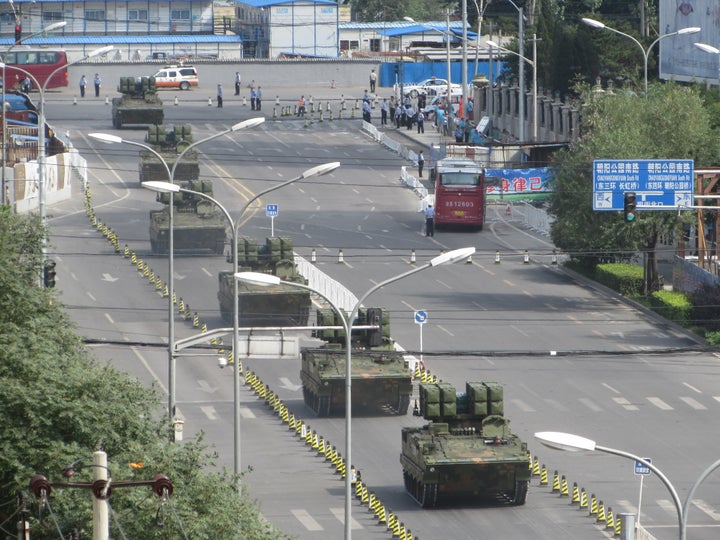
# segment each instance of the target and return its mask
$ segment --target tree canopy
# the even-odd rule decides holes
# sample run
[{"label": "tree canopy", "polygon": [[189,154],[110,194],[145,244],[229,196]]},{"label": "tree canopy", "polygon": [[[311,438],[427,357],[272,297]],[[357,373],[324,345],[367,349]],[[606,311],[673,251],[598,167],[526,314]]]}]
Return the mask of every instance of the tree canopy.
[{"label": "tree canopy", "polygon": [[[259,519],[257,507],[247,495],[241,496],[235,490],[232,475],[225,472],[213,472],[213,455],[201,441],[172,444],[167,441],[169,429],[157,394],[128,375],[94,361],[83,346],[52,289],[39,287],[42,264],[41,240],[44,232],[37,216],[22,217],[14,214],[6,207],[0,207],[0,401],[0,535],[16,538],[17,492],[27,492],[30,479],[39,473],[53,482],[63,482],[62,469],[75,462],[91,463],[94,450],[105,450],[113,480],[150,479],[158,473],[166,474],[175,487],[172,498],[163,502],[147,488],[115,489],[111,497],[113,537],[156,539],[187,537],[195,539],[240,538],[263,540],[288,538]],[[57,488],[52,490],[48,507],[40,508],[37,500],[28,506],[33,539],[56,538],[58,529],[66,536],[76,527],[83,538],[90,537],[92,525],[91,494],[86,490]],[[92,469],[76,465],[76,481],[92,481]],[[130,468],[131,463],[143,462],[143,468]]]},{"label": "tree canopy", "polygon": [[[672,234],[677,226],[677,214],[669,211],[639,212],[635,222],[628,224],[616,212],[595,212],[592,208],[592,163],[594,159],[693,159],[696,167],[715,165],[720,161],[720,148],[717,130],[711,126],[710,116],[698,92],[691,87],[669,83],[651,85],[647,97],[628,92],[610,93],[596,93],[586,87],[583,93],[583,135],[567,149],[556,155],[556,179],[549,211],[556,218],[551,230],[554,243],[577,259],[586,261],[590,264],[629,255],[639,250],[647,250],[652,254],[660,234]],[[657,288],[657,268],[654,276],[650,274],[651,288]]]}]

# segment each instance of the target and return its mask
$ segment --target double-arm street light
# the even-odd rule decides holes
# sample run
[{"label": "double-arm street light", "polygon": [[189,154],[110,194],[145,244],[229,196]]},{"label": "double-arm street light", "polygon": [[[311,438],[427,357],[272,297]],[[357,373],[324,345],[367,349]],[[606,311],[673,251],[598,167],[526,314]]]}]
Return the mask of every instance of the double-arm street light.
[{"label": "double-arm street light", "polygon": [[352,335],[353,324],[364,301],[373,293],[387,285],[429,268],[465,260],[475,252],[475,247],[467,247],[444,253],[413,269],[385,280],[373,286],[358,299],[351,311],[347,313],[321,292],[314,288],[303,284],[281,280],[278,276],[252,272],[245,272],[235,273],[235,279],[257,284],[268,285],[282,284],[307,290],[324,299],[338,315],[342,322],[345,332],[345,386],[346,390],[345,403],[345,461],[348,472],[345,477],[345,497],[344,540],[351,540],[352,531],[351,526],[352,478],[350,471],[352,464],[352,442],[351,433],[352,411]]},{"label": "double-arm street light", "polygon": [[[703,43],[694,43],[695,47],[704,52],[712,54],[719,55],[718,57],[720,58],[720,50],[716,47]],[[720,63],[718,69],[718,84],[720,84]]]},{"label": "double-arm street light", "polygon": [[534,436],[543,444],[554,449],[573,452],[584,451],[598,451],[623,457],[640,463],[655,473],[671,494],[677,512],[679,533],[679,540],[686,540],[687,518],[691,502],[695,492],[705,479],[714,471],[720,467],[720,460],[716,461],[707,468],[694,483],[682,504],[676,490],[672,484],[659,468],[647,460],[628,452],[598,445],[595,441],[573,434],[558,432],[537,432]]},{"label": "double-arm street light", "polygon": [[[3,59],[2,72],[2,118],[2,174],[0,199],[0,203],[6,203],[6,184],[5,169],[7,162],[6,154],[7,152],[7,138],[6,133],[7,129],[5,101],[6,97],[6,66],[7,54],[20,43],[16,42],[9,47],[6,51],[6,55]],[[25,39],[29,39],[36,36],[59,29],[67,25],[67,21],[58,21],[48,25],[39,31],[28,35]]]},{"label": "double-arm street light", "polygon": [[[40,215],[43,224],[45,223],[46,215],[46,192],[45,179],[46,175],[45,164],[46,153],[45,120],[45,94],[47,86],[50,81],[55,74],[65,69],[69,66],[88,59],[105,54],[114,48],[112,45],[93,50],[85,56],[56,69],[49,74],[45,82],[41,85],[35,76],[23,69],[13,65],[13,69],[23,73],[30,78],[38,89],[40,96],[40,101],[38,109],[38,155],[37,159],[38,165],[38,203]],[[2,67],[5,71],[6,64],[3,61]],[[5,113],[3,110],[3,117]]]},{"label": "double-arm street light", "polygon": [[[172,197],[168,205],[168,276],[167,280],[169,293],[168,298],[168,415],[171,425],[175,420],[176,398],[175,375],[175,362],[174,347],[175,343],[173,294],[174,286],[174,229],[173,225],[174,217]],[[164,166],[169,182],[168,186],[174,186],[179,189],[174,183],[174,175],[177,167],[186,153],[194,147],[232,132],[254,127],[264,122],[264,118],[260,117],[246,120],[236,124],[230,128],[212,135],[189,145],[177,156],[171,167],[162,155],[151,146],[143,143],[125,139],[115,135],[103,133],[90,133],[89,137],[108,144],[121,143],[142,148],[150,152],[157,157]]]},{"label": "double-arm street light", "polygon": [[[237,219],[233,220],[228,210],[216,199],[204,193],[182,188],[178,185],[171,182],[149,181],[143,183],[143,187],[156,191],[170,194],[179,192],[191,194],[206,199],[219,208],[230,226],[231,232],[233,268],[233,275],[237,274],[239,269],[237,242],[242,217],[250,207],[254,201],[269,193],[306,178],[319,176],[332,172],[340,166],[340,162],[331,162],[312,167],[301,174],[289,180],[272,186],[260,192],[247,200],[238,215]],[[237,280],[234,280],[233,290],[234,294],[233,307],[233,331],[232,346],[234,366],[233,365],[234,409],[234,469],[237,490],[240,491],[241,453],[240,408],[240,379],[238,333],[239,335],[239,316],[238,285]],[[258,118],[245,121],[256,125],[262,122],[265,118]],[[174,351],[170,348],[169,357],[170,363],[174,365]],[[169,315],[172,319],[173,308],[172,300],[169,302]],[[172,383],[173,393],[172,402],[174,408],[174,382]],[[173,416],[171,411],[171,422]]]},{"label": "double-arm street light", "polygon": [[[532,91],[533,99],[533,141],[537,143],[538,135],[538,106],[537,83],[537,38],[535,33],[533,36],[533,61],[514,51],[505,48],[490,40],[487,41],[487,45],[492,48],[497,48],[508,53],[518,56],[522,60],[530,64],[533,69],[533,87]],[[522,110],[524,110],[525,92],[523,85],[521,83],[520,88],[520,101],[522,104]],[[519,121],[524,124],[524,116],[521,116]],[[521,131],[524,137],[524,127]],[[522,135],[520,139],[522,143]]]},{"label": "double-arm street light", "polygon": [[601,22],[590,18],[582,18],[582,21],[587,25],[593,28],[609,30],[614,33],[625,37],[633,41],[640,49],[643,55],[644,63],[644,92],[647,97],[648,89],[648,61],[650,53],[653,47],[663,39],[671,36],[693,34],[701,31],[701,27],[688,27],[669,33],[661,35],[656,39],[646,48],[634,37],[628,34],[608,26]]}]

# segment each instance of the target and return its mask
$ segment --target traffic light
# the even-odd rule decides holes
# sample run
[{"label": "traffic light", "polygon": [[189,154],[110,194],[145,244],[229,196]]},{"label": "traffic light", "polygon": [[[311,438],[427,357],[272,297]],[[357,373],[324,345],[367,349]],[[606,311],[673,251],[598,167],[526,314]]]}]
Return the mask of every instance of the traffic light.
[{"label": "traffic light", "polygon": [[56,283],[56,271],[55,269],[56,265],[55,260],[49,259],[44,262],[44,269],[43,278],[45,288],[54,288]]},{"label": "traffic light", "polygon": [[21,24],[16,24],[14,28],[15,44],[21,44],[22,36],[22,28]]},{"label": "traffic light", "polygon": [[382,345],[382,308],[367,308],[367,325],[377,325],[378,329],[369,329],[367,334],[368,338],[368,346],[375,347]]},{"label": "traffic light", "polygon": [[636,192],[624,192],[624,220],[627,222],[633,222],[636,218]]}]

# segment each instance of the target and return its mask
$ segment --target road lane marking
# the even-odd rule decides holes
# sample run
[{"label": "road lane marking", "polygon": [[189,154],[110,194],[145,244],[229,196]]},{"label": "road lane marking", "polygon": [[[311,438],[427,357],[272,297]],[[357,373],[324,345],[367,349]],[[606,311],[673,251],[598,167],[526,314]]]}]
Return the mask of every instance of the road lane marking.
[{"label": "road lane marking", "polygon": [[712,506],[701,499],[693,499],[692,504],[716,521],[720,521],[720,513],[716,512]]},{"label": "road lane marking", "polygon": [[673,407],[668,404],[661,399],[657,397],[647,397],[647,400],[658,408],[662,410],[673,410]]},{"label": "road lane marking", "polygon": [[109,313],[104,313],[104,315],[109,322],[114,325],[114,321],[110,315]]},{"label": "road lane marking", "polygon": [[598,405],[588,398],[579,398],[579,401],[591,410],[597,412],[603,411],[602,410],[602,408]]},{"label": "road lane marking", "polygon": [[510,327],[522,335],[526,337],[530,337],[530,335],[522,330],[518,327],[514,325],[511,325]]},{"label": "road lane marking", "polygon": [[452,337],[453,337],[456,335],[454,334],[445,328],[439,325],[437,325],[437,329],[438,328],[442,330]]},{"label": "road lane marking", "polygon": [[617,398],[612,398],[614,402],[621,406],[626,410],[631,411],[635,411],[640,409],[635,405],[631,404],[626,398],[620,397],[615,397]]},{"label": "road lane marking", "polygon": [[550,405],[556,409],[562,411],[567,411],[570,410],[558,401],[553,399],[544,399],[543,401]]},{"label": "road lane marking", "polygon": [[695,387],[686,382],[683,382],[683,385],[690,389],[699,394],[702,394],[702,391],[701,391]]},{"label": "road lane marking", "polygon": [[205,267],[201,267],[201,269],[206,275],[210,277],[214,277],[214,274],[213,274],[206,269]]},{"label": "road lane marking", "polygon": [[[330,508],[331,513],[342,523],[344,524],[344,508]],[[351,529],[363,529],[362,525],[354,519],[351,514]]]},{"label": "road lane marking", "polygon": [[322,526],[304,509],[291,509],[291,512],[296,519],[309,531],[320,531],[324,530]]},{"label": "road lane marking", "polygon": [[86,294],[91,300],[96,301],[96,298],[88,291],[86,291]]},{"label": "road lane marking", "polygon": [[612,392],[616,394],[620,394],[619,390],[616,389],[606,383],[602,383],[602,387],[603,386]]},{"label": "road lane marking", "polygon": [[691,397],[682,397],[681,395],[680,399],[692,408],[696,410],[705,410],[708,408],[693,398]]},{"label": "road lane marking", "polygon": [[218,418],[216,411],[214,407],[210,405],[211,406],[201,406],[200,409],[207,417],[210,420],[217,420]]},{"label": "road lane marking", "polygon": [[522,411],[527,413],[534,412],[538,412],[528,404],[521,400],[517,399],[511,399],[510,401],[517,407]]}]

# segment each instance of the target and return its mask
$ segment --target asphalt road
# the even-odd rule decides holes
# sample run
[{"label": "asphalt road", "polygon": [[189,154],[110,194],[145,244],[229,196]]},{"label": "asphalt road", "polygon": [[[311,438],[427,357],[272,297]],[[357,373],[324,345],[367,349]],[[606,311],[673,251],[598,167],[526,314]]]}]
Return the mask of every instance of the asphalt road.
[{"label": "asphalt road", "polygon": [[[244,223],[242,233],[259,239],[269,235],[270,224],[263,211],[265,203],[278,203],[281,213],[274,221],[275,234],[293,236],[297,252],[307,257],[315,248],[319,267],[359,296],[376,282],[407,270],[412,249],[421,262],[445,250],[474,244],[478,251],[472,263],[434,269],[395,283],[366,302],[391,310],[392,335],[405,348],[419,353],[419,328],[411,321],[415,309],[426,309],[430,319],[423,328],[424,360],[432,372],[460,388],[467,380],[495,380],[505,385],[506,415],[542,462],[605,501],[616,512],[637,510],[639,487],[630,461],[600,454],[564,454],[542,447],[531,437],[535,431],[560,430],[596,438],[600,443],[648,456],[674,481],[682,497],[702,470],[717,458],[718,433],[711,428],[718,405],[718,359],[712,354],[684,351],[696,344],[677,329],[627,305],[613,295],[574,280],[549,262],[549,243],[506,222],[503,213],[492,207],[484,232],[449,231],[425,239],[415,197],[397,183],[401,159],[362,136],[355,121],[326,122],[305,127],[303,121],[290,118],[220,139],[201,149],[201,177],[214,180],[215,196],[237,212],[249,194],[324,161],[340,160],[343,167],[330,176],[298,183],[272,195]],[[58,262],[58,286],[82,336],[133,344],[97,347],[97,356],[137,375],[140,380],[166,388],[167,301],[89,225],[80,196],[49,209],[53,256]],[[404,491],[399,463],[400,427],[420,422],[418,418],[388,416],[380,418],[356,417],[353,423],[353,460],[368,485],[420,538],[473,538],[485,533],[502,538],[601,538],[605,533],[582,511],[534,479],[525,507],[489,506],[420,510]],[[243,465],[254,469],[245,480],[269,520],[302,539],[337,539],[342,529],[343,483],[332,468],[296,438],[247,387],[242,387]],[[89,131],[110,131],[110,111],[101,101],[75,106],[60,100],[50,102],[48,116],[59,131],[70,130],[70,140],[89,162],[93,205],[98,216],[162,275],[167,273],[167,259],[149,254],[148,211],[158,206],[150,192],[137,188],[137,148],[102,145],[87,138]],[[202,430],[219,451],[219,465],[232,466],[232,371],[217,369],[215,357],[182,357],[178,363],[178,405],[185,418],[186,438]],[[176,257],[174,287],[211,328],[222,325],[216,301],[217,272],[228,267],[223,257]],[[343,418],[315,419],[302,402],[298,361],[245,361],[281,398],[287,407],[336,445],[343,446]],[[239,102],[221,110],[198,103],[166,108],[169,121],[191,123],[197,140],[251,115]],[[659,540],[676,536],[674,511],[664,487],[651,476],[644,483],[641,521]],[[720,504],[717,482],[710,477],[699,492],[690,516],[692,538],[716,538]],[[389,538],[366,507],[355,503],[353,529],[355,538]],[[141,142],[144,132],[126,129],[120,135]],[[197,332],[188,324],[179,322],[178,338]],[[534,253],[531,264],[522,263],[525,249]],[[504,254],[499,266],[493,260],[497,249]],[[338,249],[343,249],[345,264],[337,263]]]}]

